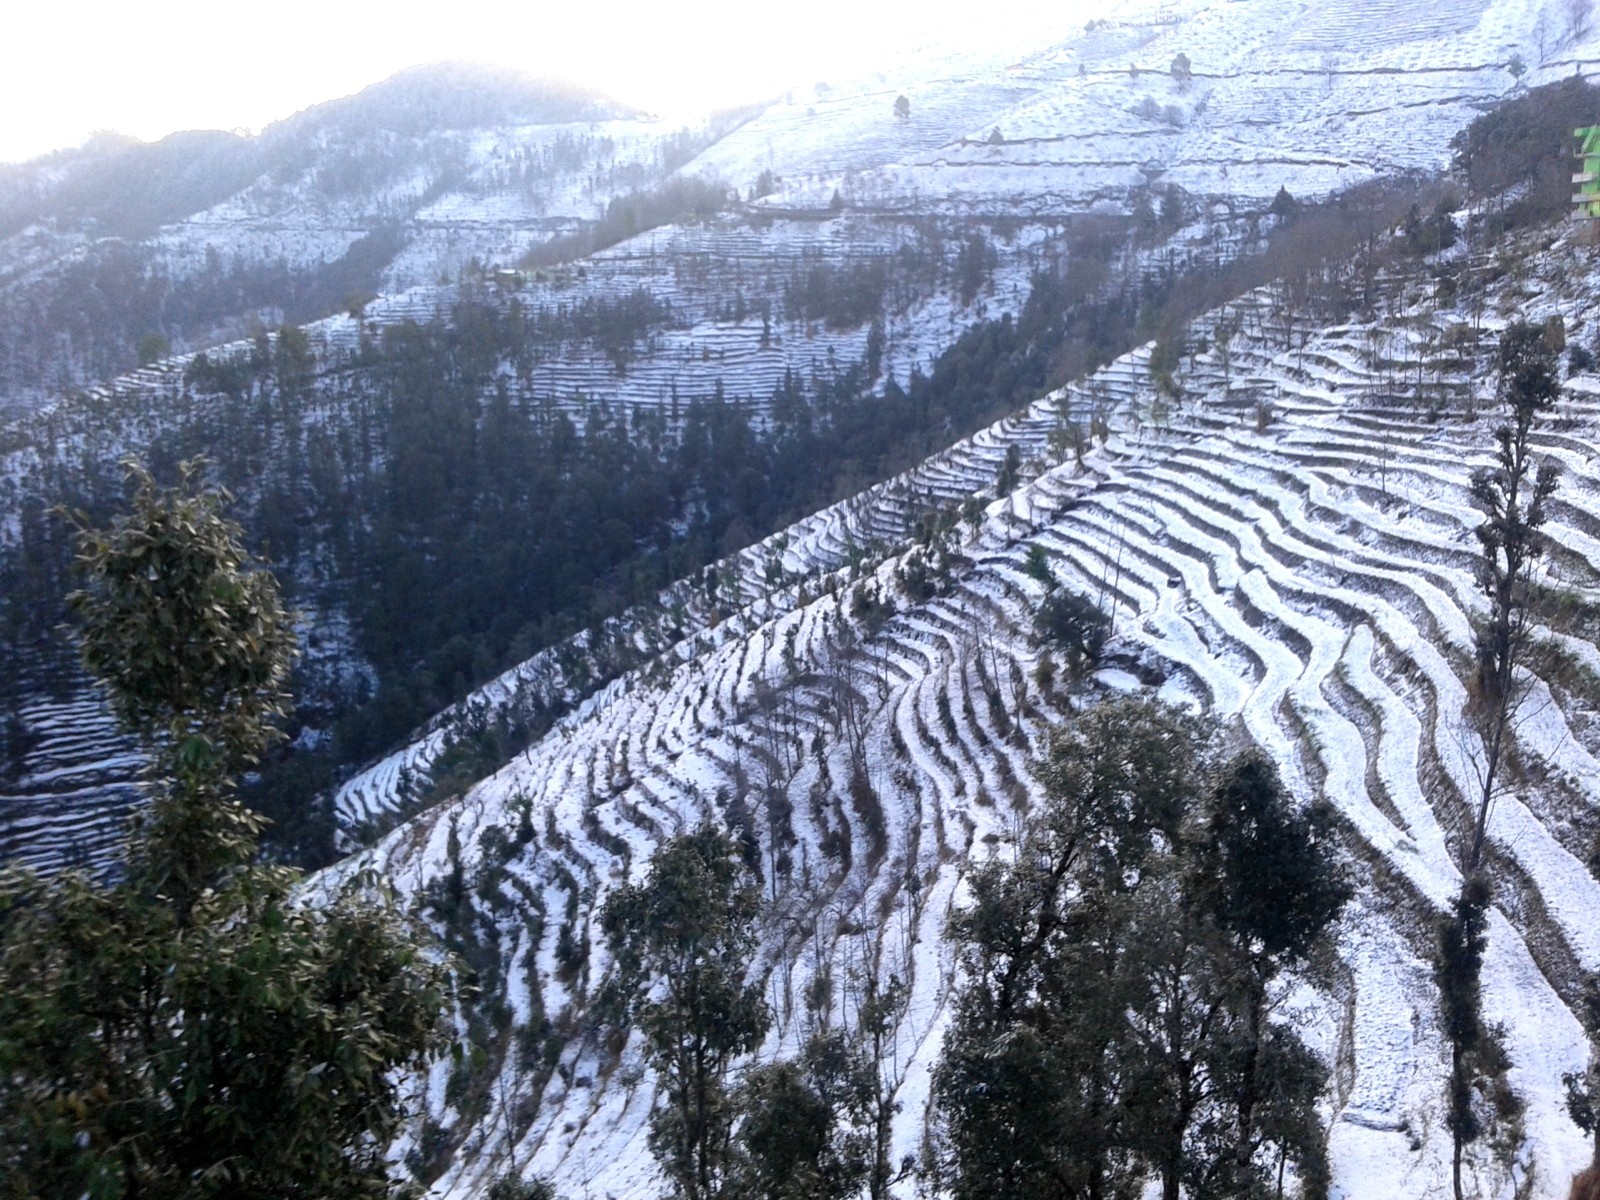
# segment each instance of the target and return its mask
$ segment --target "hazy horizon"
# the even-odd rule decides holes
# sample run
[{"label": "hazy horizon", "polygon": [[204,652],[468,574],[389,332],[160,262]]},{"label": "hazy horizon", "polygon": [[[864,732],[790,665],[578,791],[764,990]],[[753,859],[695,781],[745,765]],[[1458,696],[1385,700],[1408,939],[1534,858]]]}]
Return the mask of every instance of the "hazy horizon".
[{"label": "hazy horizon", "polygon": [[318,6],[293,0],[251,14],[191,0],[168,0],[149,7],[72,6],[28,11],[11,18],[17,34],[0,54],[0,103],[11,116],[0,128],[0,163],[16,163],[82,144],[96,133],[113,132],[151,141],[185,129],[256,131],[308,107],[357,92],[410,67],[453,59],[562,79],[667,117],[771,97],[801,83],[855,76],[885,68],[919,47],[1005,48],[1007,43],[1059,40],[1081,27],[1088,5],[1012,0],[986,6],[981,21],[956,3],[921,5],[913,10],[885,3],[820,0],[801,11],[779,12],[721,0],[699,0],[676,9],[630,0],[599,9],[580,6],[509,8],[482,0],[461,0],[444,10],[419,4]]}]

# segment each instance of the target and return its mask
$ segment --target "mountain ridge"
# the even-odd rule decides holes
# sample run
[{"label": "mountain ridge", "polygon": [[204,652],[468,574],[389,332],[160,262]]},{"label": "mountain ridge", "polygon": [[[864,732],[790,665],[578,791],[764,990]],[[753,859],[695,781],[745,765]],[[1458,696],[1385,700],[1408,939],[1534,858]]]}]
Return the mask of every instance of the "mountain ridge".
[{"label": "mountain ridge", "polygon": [[[602,1037],[591,1004],[608,968],[596,914],[668,836],[710,818],[755,844],[770,906],[756,963],[779,1019],[762,1059],[795,1049],[806,982],[827,970],[840,984],[831,1017],[856,1018],[863,970],[896,973],[910,997],[893,1031],[894,1161],[927,1155],[931,1079],[956,973],[944,929],[974,866],[1007,854],[1038,796],[1030,765],[1047,728],[1097,699],[1135,691],[1214,714],[1271,756],[1298,802],[1329,798],[1358,890],[1331,955],[1294,977],[1277,1002],[1335,1074],[1325,1105],[1337,1196],[1449,1194],[1432,923],[1459,882],[1456,851],[1476,766],[1464,708],[1478,594],[1468,473],[1488,455],[1494,336],[1515,318],[1561,317],[1570,345],[1597,345],[1600,265],[1567,229],[1505,225],[1494,195],[1426,194],[1432,211],[1392,214],[1349,183],[1442,167],[1468,114],[1523,87],[1494,55],[1522,47],[1542,80],[1571,60],[1532,53],[1538,6],[1510,0],[1457,7],[1266,4],[1255,14],[1198,0],[967,74],[934,66],[922,92],[891,77],[797,93],[684,139],[632,117],[532,140],[500,130],[441,138],[407,168],[322,195],[304,177],[237,195],[162,237],[174,263],[210,244],[351,248],[374,212],[414,230],[370,276],[388,289],[302,331],[288,324],[198,356],[184,352],[5,424],[0,547],[20,546],[38,503],[17,481],[63,473],[68,448],[90,463],[156,430],[199,441],[229,385],[269,415],[264,428],[356,442],[360,356],[483,312],[547,312],[556,340],[477,362],[471,420],[514,401],[586,435],[596,395],[640,439],[684,424],[683,404],[719,396],[761,430],[777,428],[778,380],[834,381],[878,345],[884,401],[962,330],[1019,326],[1031,282],[1091,261],[1094,235],[1113,248],[1075,287],[1129,285],[1135,306],[1182,282],[1179,266],[1247,262],[1307,197],[1335,192],[1371,229],[1347,262],[1311,258],[1170,328],[1142,330],[1132,349],[914,466],[733,551],[511,668],[337,790],[346,835],[382,837],[307,887],[315,897],[370,866],[418,906],[479,973],[480,996],[456,1015],[475,1052],[410,1082],[425,1114],[393,1153],[440,1196],[475,1196],[501,1174],[548,1174],[569,1194],[653,1195],[659,1183],[645,1140],[652,1088],[638,1036]],[[1600,967],[1600,693],[1594,686],[1600,480],[1588,434],[1600,418],[1600,378],[1574,356],[1564,404],[1537,444],[1565,466],[1549,576],[1573,601],[1549,617],[1518,732],[1526,774],[1493,812],[1491,867],[1502,882],[1485,968],[1485,1015],[1504,1024],[1527,1136],[1508,1159],[1482,1149],[1470,1163],[1481,1194],[1557,1196],[1588,1151],[1563,1109],[1561,1074],[1583,1067],[1578,986]],[[1033,635],[1033,615],[1053,588],[1093,598],[1113,621],[1105,662],[1075,685]],[[640,197],[686,177],[740,189],[724,212],[669,220],[569,262],[535,262],[554,241],[650,218]],[[653,315],[623,345],[569,332],[574,311],[643,294]],[[362,671],[359,640],[333,586],[308,635],[334,670]],[[1264,58],[1257,76],[1208,75],[1207,49],[1292,11],[1281,48],[1239,38],[1229,54]],[[25,811],[10,839],[68,861],[78,835],[57,814]],[[92,697],[75,707],[32,695],[49,737],[90,737]],[[531,191],[508,174],[511,150],[562,161]],[[470,743],[505,713],[528,718],[528,744]],[[865,281],[875,320],[825,305]],[[1035,148],[1071,136],[1105,152],[1045,160]],[[1193,52],[1191,76],[1134,61]],[[254,470],[298,481],[288,453]],[[1321,62],[1339,45],[1369,66]],[[323,223],[270,228],[301,209]],[[442,285],[433,269],[479,258]]]},{"label": "mountain ridge", "polygon": [[[895,879],[915,861],[927,907],[914,919],[924,945],[937,946],[967,858],[1006,841],[1006,808],[1028,796],[1027,752],[990,715],[985,693],[1034,676],[1026,619],[1041,587],[1022,567],[1029,547],[1042,546],[1058,579],[1115,598],[1114,656],[1166,680],[1160,694],[1237,717],[1274,756],[1296,796],[1322,792],[1337,804],[1352,853],[1405,881],[1407,901],[1366,890],[1340,927],[1352,1008],[1302,994],[1297,1012],[1329,1060],[1354,1063],[1335,1110],[1335,1194],[1442,1194],[1448,1174],[1434,1123],[1442,1050],[1431,1027],[1428,923],[1409,906],[1442,906],[1451,889],[1450,802],[1420,782],[1435,769],[1469,792],[1470,767],[1448,719],[1464,698],[1449,654],[1471,644],[1466,615],[1476,606],[1461,437],[1482,438],[1483,418],[1430,427],[1421,411],[1384,397],[1382,357],[1404,352],[1391,333],[1369,359],[1362,326],[1331,326],[1284,350],[1266,294],[1240,300],[1232,316],[1263,323],[1236,348],[1232,383],[1202,354],[1189,385],[1201,391],[1163,427],[1149,423],[1148,347],[952,452],[968,479],[994,477],[1009,443],[1043,454],[1061,402],[1082,422],[1114,396],[1110,441],[1076,464],[1045,457],[1041,473],[1011,497],[991,501],[972,535],[957,523],[953,596],[916,601],[899,580],[920,549],[906,544],[747,605],[750,623],[710,631],[701,650],[654,683],[649,672],[612,684],[479,788],[406,824],[345,869],[373,866],[417,895],[459,860],[471,885],[509,897],[509,909],[482,913],[501,938],[507,997],[537,982],[546,1014],[581,1002],[604,968],[584,928],[614,880],[638,876],[651,843],[706,817],[769,835],[737,797],[760,797],[791,733],[830,728],[831,672],[842,672],[870,730],[868,764],[889,838],[877,868],[834,862],[818,847],[839,823],[855,829],[856,857],[867,852],[866,817],[839,798],[813,805],[819,764],[803,753],[798,777],[779,784],[793,802],[798,841],[788,882],[766,880],[807,914],[836,897],[841,930],[881,902],[898,915]],[[1529,879],[1547,917],[1518,906],[1518,924],[1496,916],[1487,986],[1489,1012],[1506,1023],[1540,1177],[1534,1195],[1555,1194],[1586,1157],[1585,1141],[1563,1112],[1560,1072],[1582,1067],[1570,988],[1551,967],[1567,952],[1592,970],[1600,955],[1589,921],[1599,884],[1578,860],[1583,842],[1551,837],[1531,811],[1510,800],[1494,819],[1508,877]],[[567,1186],[649,1195],[636,1043],[613,1059],[576,1024],[519,1148],[510,1152],[500,1116],[526,1099],[516,1070],[491,1073],[490,1089],[509,1089],[475,1124],[441,1194],[468,1195],[511,1156]],[[918,1154],[926,1081],[949,970],[931,949],[898,968],[915,981],[895,1154]],[[1575,479],[1557,537],[1592,579],[1595,547],[1579,530],[1592,495],[1578,457],[1560,450]],[[1556,729],[1530,735],[1532,747],[1587,796],[1586,739]],[[1544,301],[1587,336],[1599,314],[1587,285],[1570,279]],[[569,984],[552,954],[558,927],[592,948],[582,974]],[[1390,430],[1393,462],[1339,426],[1358,415]],[[504,840],[526,806],[535,834],[524,851],[477,849]],[[846,977],[854,937],[822,930],[838,977]],[[857,614],[863,587],[891,613],[877,634]],[[1406,669],[1439,693],[1417,713],[1407,699]],[[782,994],[798,993],[811,966],[788,959]],[[1420,1019],[1423,1041],[1406,1051],[1387,1040]],[[1567,949],[1536,965],[1524,947],[1553,939]],[[1265,391],[1275,414],[1259,433],[1252,394]],[[1573,403],[1587,417],[1595,382],[1580,375]],[[1098,684],[1109,691],[1140,686],[1119,667]],[[829,880],[815,897],[800,883],[803,863]],[[575,1083],[616,1074],[627,1094]],[[1580,717],[1587,702],[1570,696],[1550,712]],[[1548,280],[1560,256],[1547,254],[1532,273]],[[1064,702],[1022,689],[1046,713]],[[958,734],[941,733],[940,693]],[[842,746],[823,752],[843,779]],[[886,485],[876,505],[904,512]],[[768,941],[762,969],[788,952]],[[800,660],[797,674],[780,661],[785,644]],[[1360,534],[1339,531],[1360,513]]]}]

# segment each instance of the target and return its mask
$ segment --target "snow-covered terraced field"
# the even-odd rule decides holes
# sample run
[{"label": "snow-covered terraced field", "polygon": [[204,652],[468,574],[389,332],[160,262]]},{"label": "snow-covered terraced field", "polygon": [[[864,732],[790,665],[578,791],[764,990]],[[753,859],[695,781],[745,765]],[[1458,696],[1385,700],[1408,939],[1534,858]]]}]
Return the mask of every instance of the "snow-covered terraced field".
[{"label": "snow-covered terraced field", "polygon": [[[595,916],[612,886],[639,873],[660,840],[710,815],[756,839],[771,907],[758,959],[779,1021],[762,1055],[795,1049],[807,981],[830,969],[837,1019],[855,1019],[865,970],[910,987],[895,1034],[896,1157],[918,1154],[954,971],[941,935],[970,863],[1002,852],[1035,799],[1029,761],[1045,726],[1101,693],[1138,687],[1213,712],[1271,753],[1297,797],[1332,800],[1359,892],[1337,930],[1337,967],[1292,992],[1293,1018],[1337,1070],[1326,1106],[1337,1196],[1442,1198],[1450,1192],[1442,1046],[1430,960],[1433,916],[1451,893],[1480,754],[1462,714],[1477,594],[1467,481],[1494,420],[1487,364],[1497,330],[1513,315],[1563,314],[1571,338],[1600,333],[1594,263],[1561,243],[1500,289],[1482,323],[1403,289],[1389,309],[1316,331],[1261,294],[1196,325],[1212,347],[1186,360],[1176,409],[1156,403],[1144,348],[895,478],[760,542],[602,631],[633,648],[645,665],[594,689],[582,638],[511,670],[338,792],[344,829],[387,826],[469,720],[582,699],[547,735],[468,793],[411,818],[339,870],[374,864],[418,898],[462,861],[478,937],[494,941],[513,1032],[490,1049],[488,1099],[467,1116],[446,1099],[446,1065],[421,1082],[432,1121],[460,1140],[437,1192],[466,1198],[504,1170],[553,1175],[564,1194],[645,1198],[656,1189],[645,1133],[652,1088],[637,1041],[608,1051],[585,1021],[607,965]],[[786,370],[823,372],[862,356],[866,331],[724,313],[746,277],[754,295],[804,264],[893,254],[915,235],[884,216],[1030,217],[972,306],[937,290],[888,315],[886,368],[903,378],[978,314],[1015,311],[1052,221],[1126,201],[1144,183],[1256,208],[1282,185],[1304,197],[1400,168],[1441,166],[1450,134],[1514,84],[1504,64],[1521,52],[1535,82],[1569,73],[1588,48],[1554,39],[1540,61],[1535,0],[1188,2],[1160,10],[1132,3],[1089,32],[1062,27],[1057,48],[1007,59],[969,55],[790,97],[718,141],[685,169],[744,188],[769,169],[780,183],[748,219],[661,228],[612,247],[576,274],[485,283],[535,305],[652,290],[675,315],[625,372],[595,353],[557,354],[534,364],[522,384],[577,413],[580,394],[650,408],[724,389],[761,405]],[[1510,1174],[1484,1154],[1472,1162],[1477,1195],[1558,1197],[1589,1149],[1562,1109],[1561,1074],[1584,1063],[1575,1007],[1583,974],[1600,970],[1600,654],[1570,614],[1551,620],[1548,653],[1517,722],[1519,773],[1488,830],[1498,893],[1484,978],[1487,1017],[1503,1024],[1528,1137]],[[134,765],[87,692],[22,708],[29,767],[0,803],[0,855],[50,864],[99,855],[128,800],[103,784]],[[584,191],[580,170],[544,209],[496,195],[438,194],[418,210],[419,234],[364,317],[373,326],[438,316],[462,293],[432,281],[470,257],[501,266],[605,197]],[[1580,375],[1539,441],[1565,468],[1548,579],[1586,613],[1600,597],[1600,380]],[[1061,585],[1097,598],[1115,622],[1106,668],[1077,693],[1040,689],[1030,622],[1045,589],[1027,566],[1037,548]],[[167,247],[177,260],[234,228],[243,254],[328,256],[352,244],[350,214],[330,211],[292,231],[273,228],[263,200],[199,217]],[[94,452],[160,432],[148,398],[178,404],[182,359],[172,359],[37,416],[44,446],[80,451],[69,405],[130,414]],[[358,320],[340,315],[310,330],[325,364],[360,342]],[[1051,435],[1095,416],[1111,431],[1076,459]],[[947,568],[930,598],[912,596],[901,581],[919,559]],[[996,499],[993,483],[1013,447],[1023,462],[1021,487]],[[552,1069],[528,1068],[512,1047],[554,1045]],[[471,147],[484,162],[521,151],[490,137]],[[616,144],[648,158],[650,131]],[[1193,64],[1187,82],[1168,71],[1180,51]],[[422,202],[402,179],[392,199]]]},{"label": "snow-covered terraced field", "polygon": [[[283,273],[274,301],[251,301],[269,323],[281,317],[289,275],[334,274],[345,283],[319,311],[373,289],[388,296],[457,279],[470,264],[507,268],[544,243],[602,218],[611,202],[688,175],[748,196],[759,179],[773,186],[749,206],[771,215],[825,216],[835,196],[853,213],[1048,221],[1086,212],[1128,212],[1135,192],[1175,185],[1195,200],[1256,208],[1282,185],[1299,197],[1319,196],[1390,172],[1443,168],[1451,136],[1486,106],[1522,87],[1600,65],[1594,29],[1574,39],[1554,5],[1537,0],[1338,0],[1311,6],[1300,0],[1184,0],[1176,5],[1126,0],[1085,25],[1077,10],[1050,11],[1014,29],[975,31],[957,48],[923,46],[913,39],[886,48],[872,74],[797,87],[766,107],[679,122],[611,113],[605,119],[413,131],[319,128],[296,117],[263,135],[278,165],[206,206],[130,240],[131,276],[153,275],[211,296],[230,271]],[[94,229],[34,222],[0,240],[0,305],[25,316],[33,297],[104,250]],[[106,374],[115,356],[86,330],[64,349],[40,326],[35,345],[0,342],[0,407],[38,404],[64,379],[83,387]],[[229,311],[170,334],[183,349],[194,349],[248,327],[246,311]],[[1520,83],[1506,68],[1515,55],[1528,67]],[[709,246],[716,262],[735,245]]]},{"label": "snow-covered terraced field", "polygon": [[139,798],[135,780],[143,760],[134,743],[116,730],[102,696],[74,679],[64,695],[51,695],[47,688],[9,711],[6,735],[26,756],[29,768],[0,786],[0,861],[15,865],[45,868],[105,865],[110,843],[121,834]]},{"label": "snow-covered terraced field", "polygon": [[[820,206],[836,188],[852,204],[891,211],[935,207],[1012,216],[1080,211],[1098,203],[1122,204],[1132,188],[1176,184],[1195,195],[1263,199],[1284,185],[1296,194],[1323,194],[1395,169],[1436,169],[1447,162],[1449,139],[1480,107],[1514,89],[1506,64],[1517,53],[1529,68],[1528,82],[1548,82],[1596,59],[1592,41],[1568,38],[1556,15],[1533,0],[1341,0],[1310,6],[1299,0],[1265,0],[1244,4],[1196,0],[1160,6],[1135,0],[1098,13],[1086,31],[1077,9],[1045,15],[1004,49],[966,48],[941,57],[892,63],[870,78],[795,92],[711,148],[688,169],[723,178],[744,178],[770,167],[787,181],[770,206]],[[891,107],[898,94],[909,100],[910,118],[896,122]],[[856,149],[843,161],[827,149],[843,140]],[[1181,54],[1190,63],[1187,79],[1173,72]]]},{"label": "snow-covered terraced field", "polygon": [[[1025,566],[1037,546],[1060,585],[1097,598],[1115,620],[1106,668],[1071,701],[1135,687],[1214,712],[1271,753],[1295,796],[1333,802],[1358,893],[1336,931],[1337,968],[1294,989],[1291,1016],[1337,1069],[1326,1105],[1336,1196],[1446,1197],[1451,1187],[1441,1102],[1447,1065],[1431,972],[1432,920],[1452,893],[1480,752],[1462,714],[1477,593],[1467,476],[1489,444],[1493,379],[1481,367],[1513,305],[1535,318],[1560,312],[1572,338],[1600,333],[1594,261],[1574,275],[1566,243],[1539,258],[1525,292],[1505,291],[1455,370],[1439,368],[1458,396],[1445,410],[1389,377],[1411,344],[1388,330],[1471,323],[1405,292],[1377,318],[1290,338],[1264,294],[1234,304],[1227,378],[1214,345],[1185,372],[1186,402],[1157,422],[1142,352],[741,555],[724,571],[743,602],[730,612],[681,591],[663,600],[680,614],[653,662],[594,695],[543,739],[464,796],[414,818],[342,869],[375,864],[413,895],[450,870],[450,845],[486,896],[477,918],[505,962],[504,995],[523,1021],[535,1006],[567,1034],[554,1072],[527,1074],[510,1055],[493,1059],[489,1102],[468,1122],[443,1101],[444,1066],[427,1087],[433,1119],[463,1138],[436,1191],[461,1197],[508,1168],[552,1175],[568,1193],[644,1198],[654,1186],[645,1135],[651,1088],[637,1039],[615,1053],[595,1041],[581,1014],[608,966],[595,916],[612,885],[640,875],[659,840],[711,816],[757,839],[770,909],[759,959],[779,1021],[762,1055],[794,1049],[805,981],[826,967],[841,981],[834,1016],[853,1019],[863,969],[907,980],[912,997],[896,1028],[896,1155],[917,1153],[954,975],[941,932],[969,863],[1000,852],[1034,799],[1029,757],[1046,723],[1065,718],[1068,696],[1035,683],[1031,617],[1045,589]],[[1499,884],[1484,978],[1486,1015],[1504,1026],[1513,1086],[1526,1104],[1526,1138],[1510,1176],[1485,1153],[1473,1160],[1473,1194],[1557,1197],[1589,1156],[1587,1141],[1564,1113],[1561,1076],[1586,1060],[1575,1008],[1583,974],[1600,969],[1600,694],[1572,670],[1534,681],[1517,724],[1520,772],[1492,811],[1489,858]],[[1539,440],[1565,467],[1548,574],[1580,607],[1600,597],[1600,466],[1592,440],[1600,379],[1578,376]],[[984,508],[941,535],[951,574],[929,600],[908,596],[896,575],[915,555],[913,522],[977,495]],[[1052,459],[1049,431],[1110,405],[1110,435],[1082,458]],[[987,498],[1008,446],[1021,448],[1026,482],[1007,498]],[[344,793],[346,813],[381,803],[388,764]],[[1557,622],[1548,633],[1576,663],[1600,662],[1588,640]],[[590,947],[581,970],[557,961],[561,941]],[[872,785],[866,801],[847,786],[859,766]],[[890,602],[865,619],[862,588]],[[1222,313],[1191,331],[1215,336]]]}]

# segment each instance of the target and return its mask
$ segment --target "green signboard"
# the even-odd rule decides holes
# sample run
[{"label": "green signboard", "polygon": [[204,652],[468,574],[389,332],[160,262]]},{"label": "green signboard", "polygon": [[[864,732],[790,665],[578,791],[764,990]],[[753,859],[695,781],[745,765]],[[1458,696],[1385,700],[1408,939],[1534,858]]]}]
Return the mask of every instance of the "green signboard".
[{"label": "green signboard", "polygon": [[1579,187],[1572,201],[1577,207],[1577,216],[1581,219],[1600,219],[1600,125],[1575,129],[1575,135],[1580,141],[1581,148],[1576,152],[1583,168],[1572,176],[1573,183]]}]

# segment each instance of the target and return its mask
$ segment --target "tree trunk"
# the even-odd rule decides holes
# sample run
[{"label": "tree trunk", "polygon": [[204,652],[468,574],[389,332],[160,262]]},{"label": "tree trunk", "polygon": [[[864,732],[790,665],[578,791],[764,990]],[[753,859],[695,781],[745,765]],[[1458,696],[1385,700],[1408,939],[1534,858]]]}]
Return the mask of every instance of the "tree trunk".
[{"label": "tree trunk", "polygon": [[1181,1153],[1176,1159],[1171,1157],[1162,1165],[1162,1200],[1180,1200],[1180,1183]]},{"label": "tree trunk", "polygon": [[[1106,1146],[1104,1140],[1100,1138],[1093,1149],[1088,1181],[1088,1200],[1104,1200],[1104,1179],[1106,1167]],[[1103,1072],[1096,1068],[1092,1085],[1091,1128],[1098,1131],[1103,1125],[1105,1104]]]},{"label": "tree trunk", "polygon": [[[1454,1200],[1464,1200],[1462,1181],[1462,1167],[1465,1143],[1461,1132],[1459,1120],[1452,1122],[1453,1155],[1452,1160],[1452,1176]],[[1452,1082],[1458,1081],[1464,1066],[1460,1045],[1452,1045]]]},{"label": "tree trunk", "polygon": [[1260,1057],[1262,1020],[1265,1003],[1265,989],[1258,972],[1252,969],[1250,980],[1249,1015],[1250,1046],[1240,1085],[1238,1122],[1239,1140],[1236,1157],[1235,1184],[1242,1187],[1249,1170],[1253,1154],[1253,1119],[1258,1090],[1257,1083],[1257,1069]]}]

